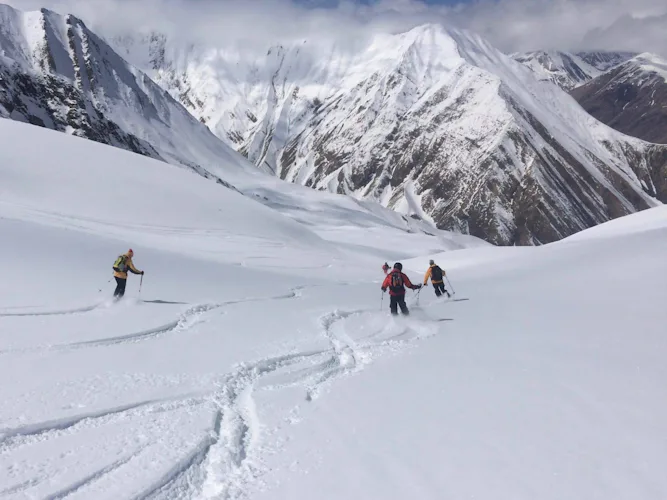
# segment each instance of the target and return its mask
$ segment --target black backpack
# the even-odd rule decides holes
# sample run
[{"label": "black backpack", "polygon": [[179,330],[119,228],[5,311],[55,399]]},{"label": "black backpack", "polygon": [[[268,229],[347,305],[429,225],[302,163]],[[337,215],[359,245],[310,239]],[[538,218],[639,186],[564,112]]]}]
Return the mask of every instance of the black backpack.
[{"label": "black backpack", "polygon": [[404,289],[404,283],[402,273],[398,272],[391,272],[391,279],[390,290],[395,293],[401,293]]},{"label": "black backpack", "polygon": [[442,269],[438,266],[436,265],[432,267],[431,272],[431,277],[432,281],[442,281],[443,275]]}]

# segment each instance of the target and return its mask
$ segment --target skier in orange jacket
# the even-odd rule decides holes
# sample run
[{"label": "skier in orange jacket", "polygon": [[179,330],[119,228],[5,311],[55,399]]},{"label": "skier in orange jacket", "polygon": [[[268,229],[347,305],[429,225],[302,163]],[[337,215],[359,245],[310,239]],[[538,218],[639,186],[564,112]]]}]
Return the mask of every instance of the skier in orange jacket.
[{"label": "skier in orange jacket", "polygon": [[132,249],[129,249],[126,253],[119,256],[114,263],[113,267],[114,273],[114,277],[117,283],[117,286],[114,292],[114,298],[121,299],[124,295],[128,276],[127,271],[137,275],[143,275],[144,271],[137,270],[132,262],[132,258],[134,254]]},{"label": "skier in orange jacket", "polygon": [[451,297],[450,293],[445,289],[443,278],[446,274],[437,264],[435,264],[434,260],[429,260],[429,267],[424,277],[424,287],[428,282],[429,277],[434,288],[436,296],[440,297],[443,293],[447,295],[447,297]]}]

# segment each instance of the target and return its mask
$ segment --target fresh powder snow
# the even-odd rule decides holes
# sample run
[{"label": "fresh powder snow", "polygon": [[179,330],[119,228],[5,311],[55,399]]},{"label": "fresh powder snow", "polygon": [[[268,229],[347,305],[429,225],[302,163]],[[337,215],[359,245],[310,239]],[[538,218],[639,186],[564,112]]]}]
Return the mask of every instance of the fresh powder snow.
[{"label": "fresh powder snow", "polygon": [[[0,119],[0,258],[4,264],[0,305],[0,498],[135,499],[336,498],[653,499],[667,496],[667,404],[664,397],[666,338],[667,212],[663,206],[610,222],[557,243],[537,248],[497,248],[472,237],[441,232],[372,203],[315,191],[229,165],[232,189],[175,166],[75,137]],[[380,289],[382,263],[401,261],[408,276],[419,284],[431,257],[446,271],[453,300],[436,299],[430,286],[407,295],[411,316],[392,318]],[[111,263],[130,247],[143,277],[130,275],[125,299],[112,303]]]}]

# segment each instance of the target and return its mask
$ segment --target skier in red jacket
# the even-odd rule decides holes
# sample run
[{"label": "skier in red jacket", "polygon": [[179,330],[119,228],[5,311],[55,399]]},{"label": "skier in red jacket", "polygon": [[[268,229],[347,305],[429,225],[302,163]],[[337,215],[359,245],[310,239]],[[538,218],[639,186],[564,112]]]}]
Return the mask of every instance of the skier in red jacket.
[{"label": "skier in red jacket", "polygon": [[390,300],[390,309],[392,315],[398,315],[398,307],[400,306],[402,314],[408,315],[409,311],[405,302],[405,286],[406,286],[414,290],[422,288],[422,284],[413,285],[407,276],[402,271],[402,263],[395,263],[394,268],[386,277],[381,287],[383,292],[386,292],[387,288],[389,288]]}]

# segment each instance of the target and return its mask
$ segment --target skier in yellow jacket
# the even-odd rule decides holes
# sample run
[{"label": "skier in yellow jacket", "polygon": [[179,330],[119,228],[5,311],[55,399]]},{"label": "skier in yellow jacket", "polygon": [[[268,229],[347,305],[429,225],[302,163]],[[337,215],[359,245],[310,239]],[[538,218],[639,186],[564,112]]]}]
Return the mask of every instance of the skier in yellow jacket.
[{"label": "skier in yellow jacket", "polygon": [[443,278],[446,273],[439,266],[434,263],[434,260],[429,260],[429,267],[425,275],[424,280],[424,285],[427,285],[429,277],[434,287],[436,296],[440,297],[444,292],[448,297],[452,297],[449,293],[445,288]]},{"label": "skier in yellow jacket", "polygon": [[127,271],[137,275],[143,275],[144,271],[137,270],[132,262],[132,258],[134,254],[132,249],[129,249],[126,253],[119,256],[114,263],[113,267],[115,280],[118,283],[114,293],[114,298],[121,299],[124,295],[128,276]]}]

